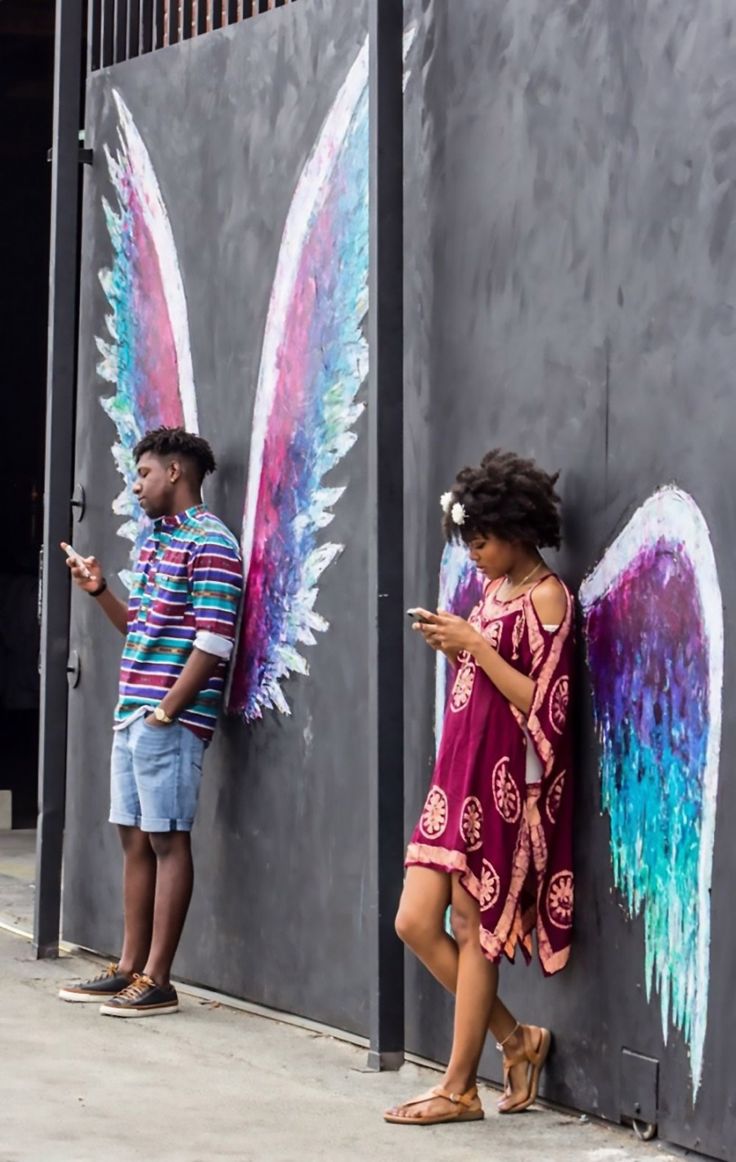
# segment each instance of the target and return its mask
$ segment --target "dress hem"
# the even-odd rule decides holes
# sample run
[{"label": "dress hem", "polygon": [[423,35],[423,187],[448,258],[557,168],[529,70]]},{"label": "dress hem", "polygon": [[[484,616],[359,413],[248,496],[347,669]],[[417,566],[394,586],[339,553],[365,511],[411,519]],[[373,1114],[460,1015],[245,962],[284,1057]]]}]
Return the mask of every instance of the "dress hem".
[{"label": "dress hem", "polygon": [[[446,874],[458,873],[464,890],[480,905],[480,882],[467,865],[467,860],[463,852],[457,852],[445,847],[432,847],[427,844],[409,844],[406,855],[405,867],[428,867]],[[516,947],[520,946],[525,961],[531,964],[531,940],[530,929],[524,933],[521,918],[518,923],[514,924],[505,941],[481,925],[479,934],[480,946],[487,960],[494,964],[499,964],[503,955],[511,962],[515,963]]]},{"label": "dress hem", "polygon": [[[527,966],[533,960],[532,932],[538,925],[537,909],[532,905],[521,917],[517,902],[509,933],[505,938],[487,930],[480,924],[479,936],[482,952],[491,963],[499,964],[504,954],[511,963],[515,963],[516,948],[520,947]],[[427,867],[445,874],[459,874],[461,885],[476,902],[480,905],[481,887],[477,877],[468,867],[467,858],[463,852],[424,844],[410,843],[407,849],[404,865]],[[556,953],[550,950],[549,955],[543,959],[538,940],[537,949],[540,966],[545,976],[552,976],[566,966],[570,951],[569,947]]]}]

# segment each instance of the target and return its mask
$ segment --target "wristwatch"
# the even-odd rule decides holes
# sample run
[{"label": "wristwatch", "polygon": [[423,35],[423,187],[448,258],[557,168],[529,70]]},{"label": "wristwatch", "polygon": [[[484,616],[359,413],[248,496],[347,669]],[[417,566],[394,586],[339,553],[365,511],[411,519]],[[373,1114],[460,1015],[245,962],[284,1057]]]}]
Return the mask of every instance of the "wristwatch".
[{"label": "wristwatch", "polygon": [[167,715],[161,705],[157,705],[153,711],[154,718],[159,722],[163,724],[172,724],[175,720],[171,717]]}]

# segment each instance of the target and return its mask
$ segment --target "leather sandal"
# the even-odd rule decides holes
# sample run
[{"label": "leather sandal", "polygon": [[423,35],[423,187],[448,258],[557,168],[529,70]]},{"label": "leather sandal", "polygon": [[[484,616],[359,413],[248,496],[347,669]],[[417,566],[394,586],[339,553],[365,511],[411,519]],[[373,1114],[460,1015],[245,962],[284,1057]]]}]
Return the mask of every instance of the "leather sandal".
[{"label": "leather sandal", "polygon": [[477,1121],[484,1119],[484,1112],[477,1091],[477,1087],[473,1086],[463,1094],[451,1093],[439,1086],[395,1108],[405,1110],[436,1098],[442,1098],[451,1103],[451,1108],[445,1113],[425,1114],[414,1117],[388,1111],[384,1112],[384,1121],[395,1124],[418,1125],[430,1125],[453,1122]]},{"label": "leather sandal", "polygon": [[[498,1103],[499,1114],[519,1113],[529,1108],[536,1100],[538,1092],[540,1074],[548,1055],[551,1044],[551,1032],[545,1028],[517,1024],[511,1035],[496,1046],[503,1052],[504,1084],[504,1095]],[[510,1079],[511,1069],[520,1064],[526,1064],[526,1087],[522,1090],[513,1090]],[[522,1031],[523,1043],[521,1048],[506,1052],[503,1046],[518,1029]]]}]

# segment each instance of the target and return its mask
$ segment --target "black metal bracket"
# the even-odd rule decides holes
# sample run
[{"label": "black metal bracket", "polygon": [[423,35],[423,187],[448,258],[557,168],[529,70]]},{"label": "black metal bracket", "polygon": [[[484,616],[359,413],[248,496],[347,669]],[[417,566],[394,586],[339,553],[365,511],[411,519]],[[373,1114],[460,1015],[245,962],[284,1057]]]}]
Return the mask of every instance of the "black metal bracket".
[{"label": "black metal bracket", "polygon": [[657,1129],[659,1098],[659,1062],[655,1059],[623,1047],[620,1062],[620,1112],[622,1121],[631,1123],[635,1133],[641,1140],[650,1140],[656,1136]]},{"label": "black metal bracket", "polygon": [[77,650],[72,650],[69,654],[66,666],[67,681],[70,688],[74,688],[78,685],[81,678],[81,661]]},{"label": "black metal bracket", "polygon": [[[87,165],[93,165],[94,151],[90,148],[85,148],[83,147],[79,149],[78,158],[80,164]],[[47,162],[50,163],[53,161],[53,148],[49,148],[47,152]]]},{"label": "black metal bracket", "polygon": [[85,514],[86,508],[86,495],[84,487],[80,484],[76,484],[70,502],[72,508],[75,521],[81,522]]}]

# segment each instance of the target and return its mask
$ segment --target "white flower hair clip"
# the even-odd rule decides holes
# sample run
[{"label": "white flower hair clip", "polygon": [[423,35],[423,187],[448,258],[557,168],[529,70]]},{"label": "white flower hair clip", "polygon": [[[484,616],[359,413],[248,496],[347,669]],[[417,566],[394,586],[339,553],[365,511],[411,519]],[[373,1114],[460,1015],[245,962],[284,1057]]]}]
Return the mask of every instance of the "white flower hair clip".
[{"label": "white flower hair clip", "polygon": [[440,498],[440,503],[442,510],[445,514],[448,514],[452,505],[453,495],[451,491],[445,491]]},{"label": "white flower hair clip", "polygon": [[465,523],[466,517],[466,511],[464,506],[461,503],[457,502],[452,506],[451,515],[452,520],[456,525],[461,526]]}]

